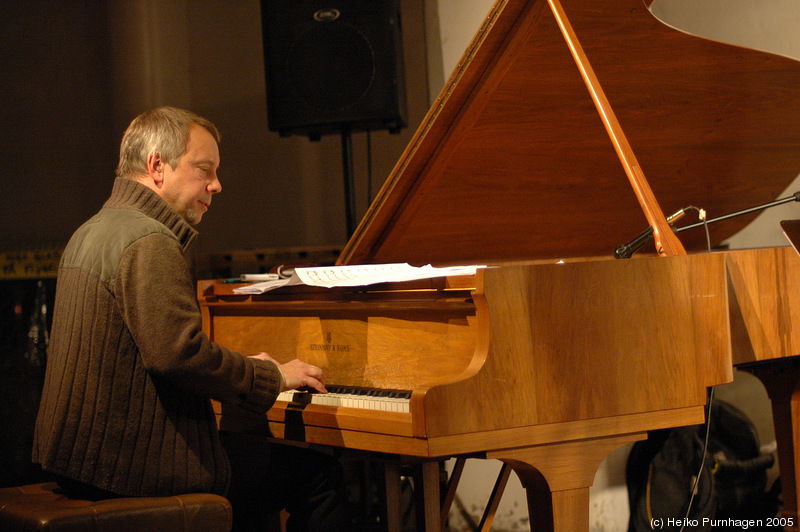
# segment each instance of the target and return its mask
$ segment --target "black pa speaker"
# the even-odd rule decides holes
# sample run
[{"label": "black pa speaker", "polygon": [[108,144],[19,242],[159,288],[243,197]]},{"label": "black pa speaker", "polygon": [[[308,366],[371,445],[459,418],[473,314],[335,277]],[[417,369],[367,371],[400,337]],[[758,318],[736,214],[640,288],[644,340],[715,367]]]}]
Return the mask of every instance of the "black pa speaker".
[{"label": "black pa speaker", "polygon": [[399,0],[261,0],[269,129],[287,137],[292,134],[306,135],[315,140],[322,135],[345,131],[388,130],[395,133],[406,126],[406,109],[400,22]]}]

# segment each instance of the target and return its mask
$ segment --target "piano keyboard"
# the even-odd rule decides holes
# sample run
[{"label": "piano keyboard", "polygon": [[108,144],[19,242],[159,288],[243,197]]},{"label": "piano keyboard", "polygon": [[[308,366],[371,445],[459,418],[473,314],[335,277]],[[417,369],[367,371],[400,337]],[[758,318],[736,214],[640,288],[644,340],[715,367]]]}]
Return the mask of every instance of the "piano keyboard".
[{"label": "piano keyboard", "polygon": [[324,394],[296,390],[281,392],[276,400],[300,404],[312,404],[347,407],[363,409],[396,412],[409,412],[409,407],[411,392],[407,391],[361,388],[342,386],[326,386],[328,393]]}]

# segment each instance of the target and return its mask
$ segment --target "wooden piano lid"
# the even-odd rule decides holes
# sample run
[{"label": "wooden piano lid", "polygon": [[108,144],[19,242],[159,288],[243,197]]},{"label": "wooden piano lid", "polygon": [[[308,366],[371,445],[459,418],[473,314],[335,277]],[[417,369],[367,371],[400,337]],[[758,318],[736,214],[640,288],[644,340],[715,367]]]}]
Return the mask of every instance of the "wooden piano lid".
[{"label": "wooden piano lid", "polygon": [[[649,226],[547,0],[501,0],[497,1],[341,255],[339,263],[408,262],[414,264],[490,263],[508,260],[606,256]],[[642,0],[560,0],[563,9],[664,214],[689,206],[703,207],[712,218],[776,199],[800,172],[800,63],[786,58],[698,38],[670,28],[653,17]],[[715,246],[753,219],[741,217],[709,226]],[[679,233],[687,252],[706,248],[703,229]]]}]

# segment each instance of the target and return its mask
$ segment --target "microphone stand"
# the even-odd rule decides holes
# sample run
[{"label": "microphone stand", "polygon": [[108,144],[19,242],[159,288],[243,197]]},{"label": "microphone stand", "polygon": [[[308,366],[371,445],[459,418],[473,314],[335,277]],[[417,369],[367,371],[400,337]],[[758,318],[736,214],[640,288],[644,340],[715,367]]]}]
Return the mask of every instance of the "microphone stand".
[{"label": "microphone stand", "polygon": [[[800,201],[800,191],[793,193],[793,195],[770,202],[731,213],[709,220],[702,221],[678,228],[673,228],[674,232],[677,233],[725,220],[794,201]],[[626,244],[617,247],[614,252],[614,257],[620,259],[625,258],[629,258],[652,238],[653,232],[652,226],[644,231],[633,240]],[[684,215],[686,210],[693,209],[698,209],[695,207],[686,207],[667,218],[668,222],[675,221]]]}]

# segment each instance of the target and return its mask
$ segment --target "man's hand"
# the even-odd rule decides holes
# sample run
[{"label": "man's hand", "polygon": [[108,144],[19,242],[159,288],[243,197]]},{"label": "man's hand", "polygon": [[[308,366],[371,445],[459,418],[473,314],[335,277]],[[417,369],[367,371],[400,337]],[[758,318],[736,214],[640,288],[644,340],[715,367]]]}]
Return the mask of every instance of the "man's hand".
[{"label": "man's hand", "polygon": [[313,389],[321,393],[328,393],[324,385],[324,378],[323,371],[318,367],[306,363],[298,359],[292,360],[284,364],[281,364],[264,351],[256,355],[252,355],[252,357],[271,362],[277,365],[283,374],[284,380],[284,391],[305,387]]}]

